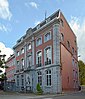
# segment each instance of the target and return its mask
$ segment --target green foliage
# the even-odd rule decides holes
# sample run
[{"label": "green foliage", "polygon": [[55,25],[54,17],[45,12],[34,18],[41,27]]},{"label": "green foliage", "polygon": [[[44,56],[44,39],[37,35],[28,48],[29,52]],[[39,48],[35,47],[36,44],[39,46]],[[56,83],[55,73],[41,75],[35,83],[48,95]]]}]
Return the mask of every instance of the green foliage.
[{"label": "green foliage", "polygon": [[80,83],[81,85],[85,85],[85,63],[83,61],[79,60],[78,64],[79,68],[79,75]]},{"label": "green foliage", "polygon": [[38,94],[42,94],[43,92],[39,83],[38,83],[36,87],[37,91]]},{"label": "green foliage", "polygon": [[3,63],[0,58],[0,66],[1,68]]}]

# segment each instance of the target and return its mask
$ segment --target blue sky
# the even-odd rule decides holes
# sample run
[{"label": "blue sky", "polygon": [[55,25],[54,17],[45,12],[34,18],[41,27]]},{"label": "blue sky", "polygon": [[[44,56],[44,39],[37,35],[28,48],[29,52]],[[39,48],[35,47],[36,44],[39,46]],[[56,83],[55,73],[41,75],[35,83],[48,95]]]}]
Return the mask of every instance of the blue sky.
[{"label": "blue sky", "polygon": [[[83,56],[85,47],[83,42],[83,45],[81,41],[85,42],[85,10],[85,0],[0,0],[0,41],[3,46],[3,44],[5,45],[4,48],[11,48],[15,45],[17,40],[23,35],[24,35],[26,31],[29,27],[33,27],[37,24],[43,20],[44,20],[45,16],[45,10],[47,13],[47,17],[59,9],[61,9],[61,10],[75,33],[77,35],[78,41],[78,49],[80,56],[81,54],[81,59],[85,61],[85,57]],[[82,38],[82,41],[81,40]]]}]

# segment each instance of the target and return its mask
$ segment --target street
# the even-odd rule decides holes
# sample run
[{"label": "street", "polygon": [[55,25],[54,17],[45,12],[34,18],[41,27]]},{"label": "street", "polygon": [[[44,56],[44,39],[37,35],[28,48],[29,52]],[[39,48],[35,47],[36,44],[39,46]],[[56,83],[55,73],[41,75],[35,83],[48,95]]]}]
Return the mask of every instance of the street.
[{"label": "street", "polygon": [[55,95],[57,94],[53,95],[40,95],[30,94],[26,94],[14,93],[10,94],[12,93],[8,93],[4,92],[6,93],[2,92],[4,93],[0,93],[0,99],[85,99],[85,92],[71,93],[65,94],[61,94]]}]

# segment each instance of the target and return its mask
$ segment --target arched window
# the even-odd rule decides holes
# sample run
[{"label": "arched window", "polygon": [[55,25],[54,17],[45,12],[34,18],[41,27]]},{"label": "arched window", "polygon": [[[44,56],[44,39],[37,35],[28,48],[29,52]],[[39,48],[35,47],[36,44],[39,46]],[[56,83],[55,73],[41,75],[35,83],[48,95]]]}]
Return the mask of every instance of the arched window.
[{"label": "arched window", "polygon": [[67,47],[70,48],[70,43],[71,42],[67,41]]},{"label": "arched window", "polygon": [[62,32],[61,35],[61,40],[64,41],[64,36]]},{"label": "arched window", "polygon": [[44,56],[45,64],[46,65],[48,65],[52,63],[52,51],[51,47],[46,47],[48,48],[45,48]]},{"label": "arched window", "polygon": [[38,66],[39,68],[42,64],[42,52],[40,51],[38,51],[36,55],[36,63]]}]

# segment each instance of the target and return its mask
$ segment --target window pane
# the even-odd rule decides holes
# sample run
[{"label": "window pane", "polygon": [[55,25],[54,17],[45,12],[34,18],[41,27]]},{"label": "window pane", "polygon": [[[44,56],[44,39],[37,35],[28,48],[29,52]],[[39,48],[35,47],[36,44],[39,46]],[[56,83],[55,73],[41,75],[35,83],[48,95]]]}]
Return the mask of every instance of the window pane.
[{"label": "window pane", "polygon": [[36,44],[37,46],[42,44],[42,39],[40,38],[38,38]]},{"label": "window pane", "polygon": [[46,34],[45,37],[45,41],[47,41],[51,39],[51,33],[50,32]]},{"label": "window pane", "polygon": [[42,56],[42,54],[40,50],[38,53],[37,51],[37,62],[38,66],[41,66]]},{"label": "window pane", "polygon": [[46,65],[51,64],[51,60],[52,58],[51,53],[52,55],[51,50],[51,48],[49,46],[46,50],[45,48],[46,60],[45,66]]},{"label": "window pane", "polygon": [[46,75],[47,79],[46,77],[47,85],[48,86],[52,85],[51,84],[51,70],[47,70],[46,73]]},{"label": "window pane", "polygon": [[31,44],[28,44],[28,50],[32,49],[31,48]]}]

